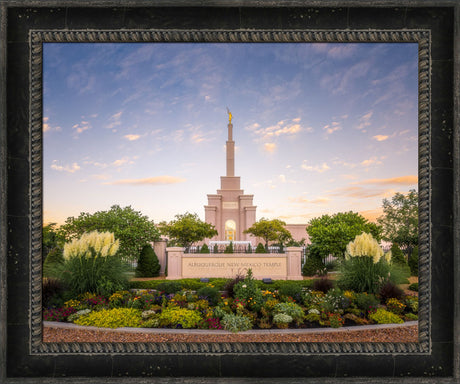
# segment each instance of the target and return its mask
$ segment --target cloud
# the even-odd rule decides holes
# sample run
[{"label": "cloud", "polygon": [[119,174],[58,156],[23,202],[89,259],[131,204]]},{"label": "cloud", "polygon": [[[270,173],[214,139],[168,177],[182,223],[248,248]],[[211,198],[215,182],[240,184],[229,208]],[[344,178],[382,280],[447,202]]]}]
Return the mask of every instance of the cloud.
[{"label": "cloud", "polygon": [[350,91],[350,89],[355,82],[358,78],[366,76],[372,65],[371,61],[361,61],[356,64],[344,70],[340,71],[336,71],[335,73],[326,75],[320,80],[320,84],[323,88],[327,89],[335,95],[339,94],[343,94]]},{"label": "cloud", "polygon": [[286,183],[286,176],[282,174],[281,174],[278,176],[278,180],[283,183]]},{"label": "cloud", "polygon": [[123,111],[120,111],[114,114],[109,118],[109,122],[105,127],[109,129],[113,129],[118,126],[121,125],[121,117],[123,113]]},{"label": "cloud", "polygon": [[123,158],[115,160],[110,164],[116,167],[119,167],[125,165],[130,165],[135,163],[133,159],[137,159],[137,157],[134,157],[132,158],[128,156],[124,156]]},{"label": "cloud", "polygon": [[297,196],[299,197],[290,197],[288,198],[289,202],[297,204],[310,204],[321,205],[328,204],[331,200],[330,198],[326,197],[318,197],[314,199],[308,199],[302,196]]},{"label": "cloud", "polygon": [[357,124],[356,129],[363,131],[361,132],[366,132],[366,128],[371,125],[370,120],[373,114],[373,111],[371,111],[360,117],[358,121],[359,121],[358,126]]},{"label": "cloud", "polygon": [[390,190],[377,188],[371,189],[358,186],[351,186],[347,187],[339,188],[330,193],[331,196],[349,197],[359,199],[379,197],[386,197],[394,195],[394,190]]},{"label": "cloud", "polygon": [[265,143],[264,145],[264,149],[266,152],[273,153],[276,149],[276,144],[274,143]]},{"label": "cloud", "polygon": [[133,134],[130,134],[122,136],[126,139],[130,141],[134,141],[138,140],[141,136],[139,135]]},{"label": "cloud", "polygon": [[107,180],[111,178],[111,176],[106,174],[95,174],[91,175],[91,178],[97,180]]},{"label": "cloud", "polygon": [[103,183],[106,185],[162,185],[171,184],[182,183],[186,181],[186,179],[172,176],[164,175],[165,176],[160,176],[148,178],[132,179],[124,179],[111,182]]},{"label": "cloud", "polygon": [[380,141],[384,141],[388,139],[390,137],[387,135],[377,135],[373,136],[373,138],[374,139],[380,142]]},{"label": "cloud", "polygon": [[57,160],[53,160],[51,165],[51,169],[62,172],[74,173],[79,170],[82,168],[76,163],[75,162],[70,165],[67,165],[63,166],[59,165]]},{"label": "cloud", "polygon": [[380,165],[384,163],[380,160],[385,158],[385,156],[383,156],[379,158],[375,156],[368,159],[362,161],[360,164],[361,165],[365,167],[376,165]]},{"label": "cloud", "polygon": [[416,175],[408,175],[406,176],[396,177],[392,178],[378,179],[369,179],[351,183],[353,184],[368,185],[372,184],[381,185],[410,185],[417,184],[418,182],[418,176]]},{"label": "cloud", "polygon": [[333,133],[334,132],[342,129],[342,127],[340,123],[338,122],[332,122],[332,123],[327,125],[323,127],[323,131],[324,129],[328,135]]},{"label": "cloud", "polygon": [[76,135],[78,135],[85,131],[90,129],[92,128],[91,124],[87,121],[80,121],[82,122],[73,125],[72,128],[74,131]]},{"label": "cloud", "polygon": [[358,213],[361,215],[369,221],[372,222],[376,222],[378,217],[382,216],[383,214],[383,210],[382,208],[378,208],[380,209],[362,211]]},{"label": "cloud", "polygon": [[312,127],[304,127],[300,124],[300,118],[295,118],[288,121],[280,121],[276,124],[261,129],[261,124],[255,123],[245,128],[251,131],[258,136],[257,140],[271,140],[278,137],[286,135],[293,136],[298,133],[304,131],[308,132],[312,132]]},{"label": "cloud", "polygon": [[304,160],[301,166],[302,169],[315,172],[322,173],[329,170],[331,168],[325,162],[320,165],[316,165],[314,166],[308,165],[306,160]]},{"label": "cloud", "polygon": [[42,128],[43,126],[43,132],[56,131],[61,131],[61,127],[57,126],[52,126],[48,123],[49,119],[49,117],[43,117],[43,123]]}]

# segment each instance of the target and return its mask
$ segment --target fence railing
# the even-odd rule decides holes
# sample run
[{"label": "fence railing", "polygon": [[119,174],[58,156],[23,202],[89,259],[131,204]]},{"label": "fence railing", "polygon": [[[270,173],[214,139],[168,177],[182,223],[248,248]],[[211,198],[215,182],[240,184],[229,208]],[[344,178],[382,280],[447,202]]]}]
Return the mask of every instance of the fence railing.
[{"label": "fence railing", "polygon": [[[233,253],[239,253],[254,254],[256,250],[256,247],[245,245],[247,244],[232,244]],[[224,253],[228,253],[228,245],[224,244],[216,244],[213,246],[209,247],[209,253],[213,254]],[[266,253],[285,253],[285,249],[278,246],[270,246],[266,249]],[[202,253],[202,247],[198,246],[192,246],[185,250],[185,253],[190,253],[194,254],[198,253]]]}]

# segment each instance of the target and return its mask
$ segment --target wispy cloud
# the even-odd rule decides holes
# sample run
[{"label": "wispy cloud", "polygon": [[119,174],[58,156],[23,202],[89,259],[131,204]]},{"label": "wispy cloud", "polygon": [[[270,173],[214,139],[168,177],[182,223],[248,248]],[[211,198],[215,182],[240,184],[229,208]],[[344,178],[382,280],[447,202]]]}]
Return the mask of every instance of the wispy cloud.
[{"label": "wispy cloud", "polygon": [[309,165],[306,160],[304,160],[301,166],[302,169],[309,171],[315,172],[322,173],[331,169],[325,162],[319,165]]},{"label": "wispy cloud", "polygon": [[90,122],[86,121],[80,121],[82,122],[73,125],[72,128],[74,131],[75,136],[77,136],[83,132],[92,128]]},{"label": "wispy cloud", "polygon": [[261,128],[261,124],[255,123],[245,129],[251,130],[256,135],[258,140],[267,140],[271,139],[285,135],[294,135],[302,131],[310,131],[313,129],[310,127],[303,127],[300,123],[300,118],[296,118],[289,120],[283,120],[273,125],[266,127]]},{"label": "wispy cloud", "polygon": [[59,165],[57,160],[53,160],[51,165],[51,169],[62,172],[75,173],[75,172],[80,170],[82,168],[75,162],[69,165]]},{"label": "wispy cloud", "polygon": [[363,132],[366,132],[366,128],[370,126],[371,124],[370,120],[371,120],[373,113],[373,111],[370,111],[362,116],[358,119],[358,123],[356,127],[356,129],[357,129]]},{"label": "wispy cloud", "polygon": [[386,156],[376,157],[378,156],[374,156],[370,158],[362,161],[360,164],[362,166],[366,167],[378,165],[382,165],[383,164],[382,160],[386,158]]},{"label": "wispy cloud", "polygon": [[331,200],[330,198],[326,197],[318,197],[314,199],[308,199],[302,196],[297,196],[299,197],[288,197],[288,199],[290,203],[301,204],[310,204],[321,205],[328,204]]},{"label": "wispy cloud", "polygon": [[366,76],[372,66],[371,61],[361,61],[356,64],[343,70],[339,70],[332,74],[325,75],[320,81],[320,86],[330,91],[333,95],[343,94],[350,91],[353,83],[358,79]]},{"label": "wispy cloud", "polygon": [[385,198],[383,197],[388,197],[393,195],[395,191],[392,189],[370,188],[367,188],[359,186],[349,186],[340,188],[339,188],[329,193],[330,196],[351,197],[351,198],[362,199],[380,197]]},{"label": "wispy cloud", "polygon": [[269,153],[274,153],[274,150],[275,152],[277,146],[276,145],[275,143],[265,143],[264,146],[264,150]]},{"label": "wispy cloud", "polygon": [[52,126],[49,122],[49,117],[43,117],[43,132],[57,131],[61,131],[61,127],[57,126]]},{"label": "wispy cloud", "polygon": [[114,130],[116,127],[121,125],[121,117],[123,113],[123,111],[120,111],[110,116],[108,123],[105,127],[108,129],[110,129]]},{"label": "wispy cloud", "polygon": [[164,175],[165,176],[160,176],[148,178],[132,179],[125,179],[109,182],[103,183],[106,185],[161,185],[181,183],[185,182],[187,180],[184,178],[180,178],[172,176]]},{"label": "wispy cloud", "polygon": [[342,129],[341,123],[335,121],[323,127],[323,129],[326,133],[328,135],[332,134],[332,133]]},{"label": "wispy cloud", "polygon": [[392,178],[378,179],[370,179],[354,182],[351,184],[368,185],[373,185],[371,184],[378,185],[413,185],[418,183],[418,176],[416,175],[408,175],[406,176],[396,177]]},{"label": "wispy cloud", "polygon": [[374,139],[380,142],[381,141],[385,141],[391,136],[385,135],[376,135],[372,137],[374,138],[372,139]]},{"label": "wispy cloud", "polygon": [[126,165],[130,165],[135,164],[135,160],[138,159],[138,156],[125,156],[123,157],[115,160],[109,163],[103,163],[95,161],[89,160],[85,160],[83,163],[86,165],[91,165],[98,168],[103,169],[111,167],[120,167]]},{"label": "wispy cloud", "polygon": [[129,141],[135,141],[141,138],[141,136],[136,134],[130,134],[122,136]]}]

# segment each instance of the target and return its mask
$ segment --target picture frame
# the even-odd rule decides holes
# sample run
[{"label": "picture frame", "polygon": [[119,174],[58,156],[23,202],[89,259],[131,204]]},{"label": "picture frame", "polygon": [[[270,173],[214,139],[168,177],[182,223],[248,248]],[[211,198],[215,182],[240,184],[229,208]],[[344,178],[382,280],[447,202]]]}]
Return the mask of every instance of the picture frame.
[{"label": "picture frame", "polygon": [[[373,382],[398,380],[411,381],[407,377],[422,377],[424,381],[449,382],[459,379],[459,325],[458,242],[458,155],[458,83],[458,44],[454,47],[455,26],[459,24],[459,6],[455,1],[435,2],[421,1],[396,7],[391,2],[383,1],[369,5],[366,1],[341,2],[325,0],[319,8],[315,2],[244,2],[216,1],[194,7],[189,1],[150,3],[138,1],[125,2],[53,1],[22,3],[7,1],[1,5],[1,133],[1,212],[8,212],[2,216],[1,247],[1,329],[0,371],[4,372],[4,382],[30,381],[63,376],[86,377],[82,382],[94,382],[94,375],[104,382],[120,376],[166,378],[176,376],[193,378],[200,377],[201,382],[214,382],[246,377],[259,378],[283,377],[288,383],[300,378],[322,377],[327,382],[343,381],[347,377],[372,377]],[[41,247],[41,54],[41,44],[46,41],[62,42],[133,41],[223,41],[282,42],[309,41],[335,42],[410,41],[419,43],[419,118],[420,240],[426,249],[420,256],[421,297],[420,342],[412,344],[385,343],[313,344],[278,343],[270,345],[256,343],[221,345],[182,343],[173,344],[47,343],[41,343],[41,264],[37,263]]]}]

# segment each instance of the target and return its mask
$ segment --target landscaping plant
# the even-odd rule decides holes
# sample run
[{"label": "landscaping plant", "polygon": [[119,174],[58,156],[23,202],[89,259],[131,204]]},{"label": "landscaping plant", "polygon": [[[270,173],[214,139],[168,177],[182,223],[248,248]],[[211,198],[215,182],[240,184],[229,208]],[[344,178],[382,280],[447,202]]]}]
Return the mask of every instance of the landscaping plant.
[{"label": "landscaping plant", "polygon": [[99,233],[97,230],[92,232],[83,234],[79,239],[75,239],[65,244],[63,254],[64,258],[64,262],[55,265],[51,273],[55,278],[60,279],[74,296],[87,292],[97,293],[103,295],[109,295],[117,290],[121,290],[127,287],[128,279],[127,275],[128,267],[117,254],[119,247],[119,241],[115,239],[113,234],[108,232]]}]

